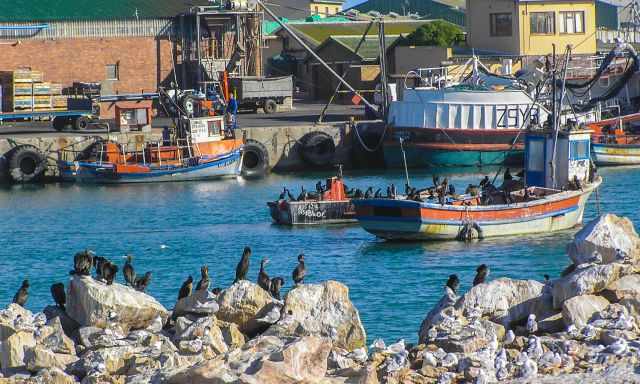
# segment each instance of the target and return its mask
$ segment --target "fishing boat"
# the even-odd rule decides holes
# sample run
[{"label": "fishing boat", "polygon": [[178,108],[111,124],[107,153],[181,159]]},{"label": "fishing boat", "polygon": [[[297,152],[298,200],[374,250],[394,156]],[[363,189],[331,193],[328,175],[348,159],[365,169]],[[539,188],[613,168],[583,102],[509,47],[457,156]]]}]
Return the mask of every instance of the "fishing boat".
[{"label": "fishing boat", "polygon": [[589,125],[589,128],[595,132],[592,138],[592,145],[593,159],[596,165],[608,166],[623,165],[640,165],[640,134],[634,133],[639,127],[633,124],[640,124],[640,113],[632,114],[603,120]]},{"label": "fishing boat", "polygon": [[[383,145],[385,164],[389,167],[402,167],[404,151],[408,167],[473,166],[498,165],[507,163],[522,164],[523,142],[516,140],[522,129],[528,125],[529,119],[545,121],[549,112],[532,97],[517,81],[500,78],[491,85],[482,79],[488,76],[480,73],[481,64],[474,56],[472,75],[462,83],[444,87],[432,86],[434,73],[445,70],[439,68],[416,70],[415,74],[419,79],[420,87],[408,87],[406,79],[401,100],[390,102],[387,123],[391,134],[387,135]],[[405,138],[402,149],[397,138],[400,134]]]},{"label": "fishing boat", "polygon": [[[224,118],[219,116],[184,119],[184,134],[179,135],[184,139],[177,139],[166,142],[148,142],[141,144],[134,143],[133,147],[106,139],[97,140],[87,148],[79,153],[69,150],[61,151],[58,166],[62,180],[89,183],[130,183],[180,181],[193,181],[237,176],[241,174],[241,166],[242,140],[233,137],[232,131],[225,130]],[[65,160],[72,155],[73,160]]]},{"label": "fishing boat", "polygon": [[590,160],[590,131],[583,129],[560,131],[555,136],[552,130],[529,131],[525,138],[525,168],[522,181],[505,180],[502,187],[496,188],[487,182],[479,192],[445,197],[433,196],[433,192],[401,196],[394,199],[371,199],[355,200],[356,219],[365,230],[379,237],[390,240],[445,240],[545,233],[573,228],[582,222],[585,206],[590,194],[601,184],[601,178],[594,174]]},{"label": "fishing boat", "polygon": [[285,189],[280,196],[278,200],[267,203],[272,218],[275,224],[288,225],[329,224],[341,224],[356,223],[353,199],[347,196],[347,192],[340,172],[338,176],[327,179],[325,187],[320,184],[316,186],[316,192],[310,193],[303,190],[297,198],[293,196],[289,190]]}]

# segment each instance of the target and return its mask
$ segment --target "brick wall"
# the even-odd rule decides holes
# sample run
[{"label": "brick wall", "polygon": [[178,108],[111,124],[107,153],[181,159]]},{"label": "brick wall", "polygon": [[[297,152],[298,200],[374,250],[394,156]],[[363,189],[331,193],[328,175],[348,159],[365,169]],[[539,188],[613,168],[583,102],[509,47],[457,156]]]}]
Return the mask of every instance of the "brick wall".
[{"label": "brick wall", "polygon": [[[103,88],[111,88],[112,93],[136,93],[141,91],[154,92],[160,83],[165,81],[172,71],[171,44],[168,40],[157,40],[152,37],[128,37],[126,38],[93,38],[46,40],[22,40],[18,45],[3,44],[0,62],[0,71],[10,71],[20,67],[30,67],[34,70],[43,71],[45,81],[61,83],[65,86],[71,86],[74,81],[104,83]],[[119,64],[119,81],[106,81],[106,64]]]}]

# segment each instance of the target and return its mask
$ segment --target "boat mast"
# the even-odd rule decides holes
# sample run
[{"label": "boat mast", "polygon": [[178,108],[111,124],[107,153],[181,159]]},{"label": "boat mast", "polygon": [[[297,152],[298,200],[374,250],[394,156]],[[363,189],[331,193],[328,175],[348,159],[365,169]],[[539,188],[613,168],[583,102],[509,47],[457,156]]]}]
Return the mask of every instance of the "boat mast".
[{"label": "boat mast", "polygon": [[268,14],[286,31],[312,56],[329,72],[351,91],[356,95],[370,108],[377,112],[378,112],[378,108],[366,99],[329,65],[320,58],[320,56],[314,51],[287,25],[271,10],[268,8],[262,0],[255,0],[258,5]]},{"label": "boat mast", "polygon": [[558,101],[556,96],[557,88],[556,84],[557,78],[557,72],[556,59],[555,44],[553,45],[554,51],[553,53],[554,57],[553,84],[553,106],[552,110],[553,118],[553,132],[554,136],[551,163],[552,174],[551,175],[553,188],[557,188],[556,171],[556,164],[557,144],[560,127],[560,115],[564,98],[566,91],[566,87],[565,87],[568,68],[568,64],[571,53],[571,47],[567,46],[564,63],[562,70],[562,83],[560,99]]}]

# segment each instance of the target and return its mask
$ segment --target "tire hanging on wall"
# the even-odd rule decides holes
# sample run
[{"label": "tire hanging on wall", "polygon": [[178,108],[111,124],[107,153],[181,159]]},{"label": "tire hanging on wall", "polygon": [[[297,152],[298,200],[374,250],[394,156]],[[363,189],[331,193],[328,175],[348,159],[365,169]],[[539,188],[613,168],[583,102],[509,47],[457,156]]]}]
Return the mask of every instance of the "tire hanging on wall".
[{"label": "tire hanging on wall", "polygon": [[265,146],[261,143],[249,138],[243,146],[242,161],[242,176],[247,177],[262,177],[268,172],[269,162],[268,152]]},{"label": "tire hanging on wall", "polygon": [[47,159],[35,146],[29,145],[20,145],[11,150],[7,156],[8,158],[8,172],[11,179],[17,183],[26,183],[39,180],[45,174],[47,163]]},{"label": "tire hanging on wall", "polygon": [[332,164],[335,154],[335,144],[333,138],[325,132],[315,131],[316,132],[311,132],[303,136],[300,141],[302,146],[301,151],[301,155],[304,160],[310,164],[316,166],[326,166]]}]

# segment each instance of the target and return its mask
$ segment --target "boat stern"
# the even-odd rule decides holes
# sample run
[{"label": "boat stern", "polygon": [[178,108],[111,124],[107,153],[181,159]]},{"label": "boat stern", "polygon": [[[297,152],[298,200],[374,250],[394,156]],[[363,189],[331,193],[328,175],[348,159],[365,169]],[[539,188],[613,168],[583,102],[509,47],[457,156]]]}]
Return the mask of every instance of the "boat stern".
[{"label": "boat stern", "polygon": [[386,239],[413,239],[424,238],[428,233],[428,228],[424,228],[421,217],[420,210],[421,204],[418,202],[405,200],[383,199],[360,199],[352,201],[355,207],[355,216],[362,228],[371,233],[379,237]]}]

